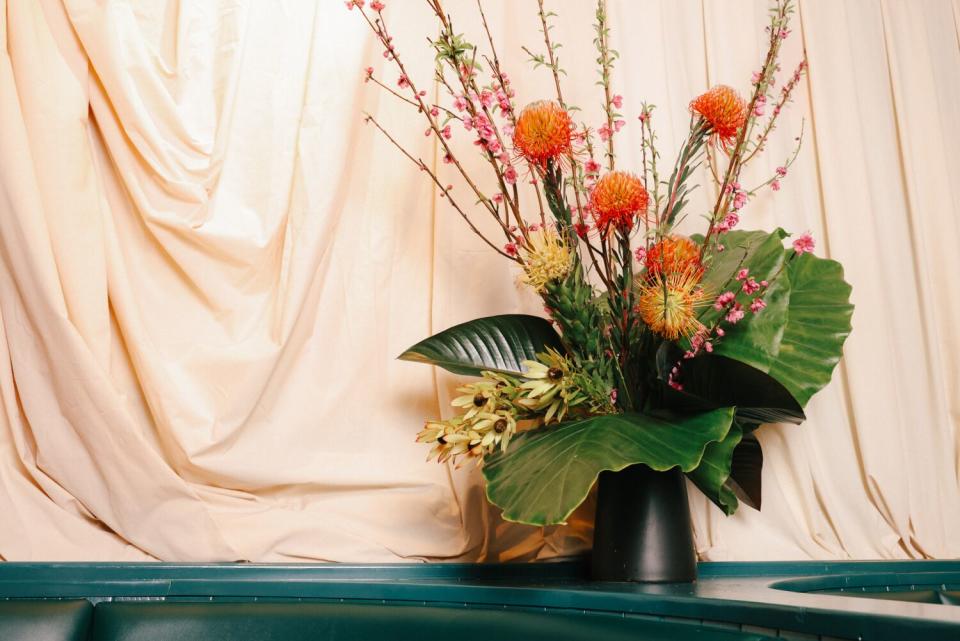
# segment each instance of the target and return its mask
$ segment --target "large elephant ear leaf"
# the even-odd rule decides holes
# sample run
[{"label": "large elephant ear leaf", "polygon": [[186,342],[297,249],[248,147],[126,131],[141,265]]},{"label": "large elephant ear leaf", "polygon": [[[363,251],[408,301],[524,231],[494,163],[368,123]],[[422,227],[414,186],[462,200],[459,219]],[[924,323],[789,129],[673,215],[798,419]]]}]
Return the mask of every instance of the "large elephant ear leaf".
[{"label": "large elephant ear leaf", "polygon": [[548,347],[563,352],[564,348],[559,335],[549,322],[542,318],[528,315],[501,315],[476,319],[447,329],[416,344],[401,354],[398,359],[433,364],[457,374],[478,375],[485,370],[517,375],[525,371],[521,361],[533,360]]},{"label": "large elephant ear leaf", "polygon": [[760,444],[753,432],[749,430],[752,426],[734,421],[726,437],[721,441],[709,443],[700,464],[696,469],[687,474],[688,478],[716,505],[728,515],[734,514],[741,502],[757,510],[761,508],[761,483],[763,456]]},{"label": "large elephant ear leaf", "polygon": [[730,478],[733,454],[743,435],[741,428],[734,421],[724,440],[708,443],[701,461],[697,468],[687,474],[688,478],[715,504],[728,515],[734,514],[738,507],[738,499],[728,482]]},{"label": "large elephant ear leaf", "polygon": [[654,470],[663,471],[678,466],[685,472],[693,471],[700,463],[708,444],[726,439],[733,417],[733,407],[693,414],[622,414],[598,416],[565,422],[552,427],[523,432],[513,439],[508,450],[486,457],[483,470],[488,499],[503,510],[503,518],[510,521],[540,526],[563,523],[584,500],[602,471],[618,471],[634,464],[645,464]]},{"label": "large elephant ear leaf", "polygon": [[[724,251],[713,255],[703,281],[704,289],[714,295],[727,291],[738,291],[742,284],[736,280],[737,272],[745,268],[756,281],[771,280],[771,285],[764,297],[767,306],[761,314],[750,314],[737,325],[725,327],[727,336],[717,344],[717,353],[736,359],[762,371],[767,371],[778,351],[786,318],[790,289],[789,281],[781,272],[785,256],[783,243],[786,233],[780,228],[771,233],[760,231],[732,231],[723,236]],[[723,312],[711,306],[704,307],[699,320],[709,326],[719,319]]]},{"label": "large elephant ear leaf", "polygon": [[779,350],[768,372],[785,386],[802,407],[814,394],[829,383],[834,369],[841,358],[843,345],[852,328],[851,321],[854,307],[849,301],[852,288],[844,279],[842,266],[838,262],[808,254],[802,254],[791,259],[786,269],[791,285],[787,323],[784,329]]}]

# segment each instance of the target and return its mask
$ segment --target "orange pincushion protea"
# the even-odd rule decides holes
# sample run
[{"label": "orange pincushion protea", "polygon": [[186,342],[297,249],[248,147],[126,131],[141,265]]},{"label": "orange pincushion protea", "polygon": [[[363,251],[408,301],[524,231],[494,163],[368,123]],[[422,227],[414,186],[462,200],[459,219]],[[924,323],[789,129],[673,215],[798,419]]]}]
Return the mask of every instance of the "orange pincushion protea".
[{"label": "orange pincushion protea", "polygon": [[611,225],[629,231],[633,226],[634,220],[638,215],[645,215],[649,199],[648,193],[639,178],[630,172],[614,171],[605,175],[597,182],[591,195],[591,205],[597,228],[603,232],[607,231]]},{"label": "orange pincushion protea", "polygon": [[517,120],[513,137],[514,146],[525,159],[543,167],[547,161],[567,154],[571,149],[571,134],[573,123],[568,112],[556,103],[549,101],[539,101],[530,104],[522,110]]},{"label": "orange pincushion protea", "polygon": [[698,280],[702,276],[704,269],[700,259],[700,249],[696,243],[688,237],[679,235],[673,235],[664,237],[650,247],[645,256],[645,264],[647,271],[647,277],[651,279],[656,278],[663,274],[672,274],[688,272]]},{"label": "orange pincushion protea", "polygon": [[728,145],[735,140],[740,129],[747,120],[747,107],[746,103],[733,88],[725,85],[718,85],[698,97],[690,103],[691,111],[700,115],[710,124],[713,132],[724,146]]}]

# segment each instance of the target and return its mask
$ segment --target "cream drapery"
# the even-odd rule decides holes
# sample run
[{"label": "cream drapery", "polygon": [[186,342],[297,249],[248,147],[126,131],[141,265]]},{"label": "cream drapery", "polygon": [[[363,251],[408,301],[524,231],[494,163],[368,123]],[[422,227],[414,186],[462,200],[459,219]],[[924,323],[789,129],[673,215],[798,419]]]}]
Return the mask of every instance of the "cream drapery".
[{"label": "cream drapery", "polygon": [[[136,0],[0,0],[0,558],[11,560],[100,559],[365,561],[535,558],[575,552],[589,544],[589,505],[566,526],[545,531],[501,523],[484,504],[477,471],[423,464],[426,450],[412,440],[423,419],[443,413],[456,378],[393,357],[431,332],[479,315],[539,309],[534,297],[516,287],[511,269],[471,235],[416,169],[361,120],[368,109],[414,152],[443,169],[415,114],[362,81],[368,63],[391,84],[397,74],[380,55],[359,16],[337,0]],[[768,426],[759,431],[766,458],[763,512],[745,508],[729,519],[692,492],[698,550],[707,560],[960,556],[960,328],[960,256],[960,44],[960,0],[802,0],[784,62],[809,55],[810,75],[762,164],[767,172],[787,158],[805,115],[803,150],[775,198],[768,192],[745,210],[743,226],[813,231],[820,253],[842,261],[854,290],[854,332],[833,383],[812,401],[804,427]],[[643,100],[653,103],[663,157],[671,158],[686,128],[685,104],[711,83],[745,86],[762,53],[765,0],[610,0],[614,46],[622,54],[613,78],[630,117],[618,142],[623,166],[638,164],[636,115]],[[591,44],[592,2],[553,0],[569,98],[589,122],[600,122]],[[522,102],[552,96],[550,78],[526,65],[520,45],[539,47],[534,3],[486,0],[484,5]],[[434,30],[425,7],[415,0],[387,0],[391,30],[422,85],[430,81],[430,56],[422,44]],[[447,6],[469,38],[480,39],[473,0],[455,0]]]}]

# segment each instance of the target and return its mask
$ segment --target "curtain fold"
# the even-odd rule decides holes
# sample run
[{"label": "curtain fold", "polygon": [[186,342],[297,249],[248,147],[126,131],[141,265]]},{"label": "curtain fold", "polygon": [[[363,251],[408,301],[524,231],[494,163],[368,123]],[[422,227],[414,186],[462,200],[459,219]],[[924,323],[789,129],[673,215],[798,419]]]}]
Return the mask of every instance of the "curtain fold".
[{"label": "curtain fold", "polygon": [[[367,65],[392,86],[398,74],[381,55],[361,18],[340,1],[0,0],[0,515],[0,558],[11,560],[221,560],[278,561],[525,560],[577,553],[590,545],[590,501],[565,526],[543,530],[503,523],[485,501],[477,469],[428,465],[414,437],[424,418],[446,415],[458,377],[394,359],[405,348],[439,329],[485,314],[541,311],[536,297],[517,285],[513,269],[473,236],[424,176],[361,117],[368,110],[406,147],[447,177],[466,204],[466,188],[447,171],[414,111],[363,81]],[[960,159],[960,4],[955,0],[799,0],[794,31],[785,43],[784,67],[807,53],[811,71],[751,180],[770,173],[790,155],[802,131],[803,147],[777,195],[766,192],[744,211],[742,226],[814,232],[819,253],[841,261],[854,288],[854,330],[832,384],[811,401],[805,426],[765,426],[759,432],[765,455],[763,512],[745,508],[729,519],[691,490],[698,551],[711,560],[946,557],[960,554],[960,390],[960,290],[953,281],[960,268]],[[688,100],[713,83],[745,88],[764,48],[765,0],[609,0],[613,45],[621,54],[612,77],[629,122],[617,141],[621,166],[639,166],[640,102],[652,102],[662,157],[669,163],[686,131]],[[553,0],[567,99],[587,123],[600,123],[589,3]],[[485,0],[484,9],[521,103],[553,96],[552,77],[530,67],[520,47],[540,48],[535,4]],[[434,30],[425,4],[393,0],[384,12],[407,66],[420,85],[430,88],[432,58],[423,43]],[[444,2],[469,40],[486,42],[473,0]],[[712,194],[700,189],[690,205],[702,209]],[[455,130],[456,144],[469,145],[469,134]]]}]

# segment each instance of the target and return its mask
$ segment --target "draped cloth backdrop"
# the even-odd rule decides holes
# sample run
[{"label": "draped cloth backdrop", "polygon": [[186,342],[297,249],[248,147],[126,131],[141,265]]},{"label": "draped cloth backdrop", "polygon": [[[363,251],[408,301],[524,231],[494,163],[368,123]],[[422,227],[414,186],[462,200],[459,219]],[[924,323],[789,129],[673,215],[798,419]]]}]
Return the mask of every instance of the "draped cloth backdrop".
[{"label": "draped cloth backdrop", "polygon": [[[423,463],[427,450],[413,440],[424,419],[444,413],[457,378],[393,357],[433,331],[479,315],[540,310],[532,295],[517,288],[513,268],[474,238],[421,174],[361,120],[361,109],[372,111],[403,143],[445,172],[414,111],[362,81],[367,64],[392,85],[398,74],[381,55],[362,20],[339,0],[0,0],[0,557],[9,560],[163,560],[348,561],[533,559],[573,553],[590,545],[590,505],[561,527],[543,530],[503,523],[484,503],[478,470]],[[843,261],[856,305],[854,331],[833,383],[812,401],[806,426],[765,426],[759,433],[766,457],[763,512],[744,507],[731,519],[691,493],[698,550],[705,559],[912,558],[960,555],[960,356],[960,154],[960,0],[800,0],[794,30],[786,44],[784,75],[806,47],[811,73],[766,155],[765,174],[784,161],[802,128],[804,146],[778,194],[767,191],[743,212],[743,227],[812,230],[820,253]],[[639,104],[652,101],[662,155],[671,158],[686,130],[689,98],[722,81],[746,91],[765,44],[766,0],[611,0],[612,44],[621,54],[612,79],[629,122],[618,138],[622,166],[639,166]],[[589,2],[552,0],[568,97],[589,123],[600,123]],[[550,77],[529,65],[519,47],[541,48],[534,1],[484,0],[498,47],[523,102],[552,96]],[[420,84],[429,85],[432,61],[423,40],[435,31],[425,4],[412,0],[387,0],[388,21]],[[481,39],[474,1],[448,0],[447,7],[469,38]]]}]

